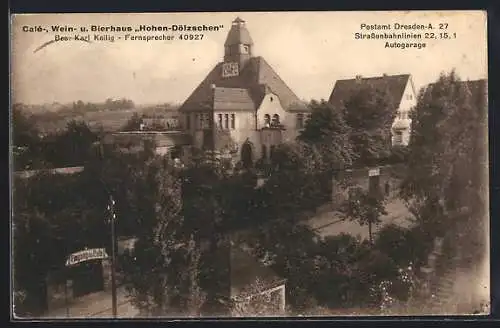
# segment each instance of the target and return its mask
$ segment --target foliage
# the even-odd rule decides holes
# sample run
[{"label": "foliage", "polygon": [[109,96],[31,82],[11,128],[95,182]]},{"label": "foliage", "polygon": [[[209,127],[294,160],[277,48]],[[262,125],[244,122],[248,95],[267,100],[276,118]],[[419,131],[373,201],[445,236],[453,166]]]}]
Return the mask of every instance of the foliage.
[{"label": "foliage", "polygon": [[23,113],[18,107],[13,107],[13,145],[18,147],[14,149],[14,170],[23,170],[38,169],[54,167],[79,166],[84,164],[89,158],[89,152],[92,144],[98,140],[100,136],[91,130],[87,124],[83,121],[77,121],[73,120],[68,122],[65,130],[55,134],[43,137],[39,137],[39,132],[34,122]]},{"label": "foliage", "polygon": [[314,209],[325,202],[331,196],[331,176],[330,171],[326,170],[327,165],[317,149],[305,143],[297,143],[295,144],[283,144],[276,148],[272,161],[272,166],[269,177],[264,186],[259,189],[255,198],[256,202],[255,207],[264,210],[257,216],[262,218],[271,217],[284,217],[297,218],[305,211]]},{"label": "foliage", "polygon": [[392,146],[390,152],[390,156],[389,154],[388,160],[389,164],[393,164],[406,163],[408,162],[409,154],[409,148],[405,146]]},{"label": "foliage", "polygon": [[369,231],[370,241],[372,241],[372,226],[381,223],[381,216],[387,214],[385,207],[384,200],[370,192],[365,191],[360,187],[350,188],[348,197],[346,201],[342,206],[341,210],[349,219],[357,221],[361,225],[368,225]]},{"label": "foliage", "polygon": [[22,106],[18,105],[14,105],[12,109],[11,123],[12,125],[12,145],[20,147],[29,147],[34,145],[38,139],[39,132],[33,119],[23,112]]},{"label": "foliage", "polygon": [[[412,133],[410,145],[409,171],[408,178],[403,186],[403,198],[430,199],[434,198],[440,200],[448,199],[450,203],[455,201],[451,198],[458,196],[452,192],[458,190],[462,193],[470,193],[467,182],[471,179],[472,172],[484,170],[480,161],[469,159],[476,147],[482,140],[478,140],[482,128],[480,116],[484,108],[477,108],[472,102],[471,95],[466,84],[453,72],[447,75],[441,75],[437,82],[421,90],[412,122]],[[447,207],[451,209],[453,205],[449,203]],[[465,194],[462,200],[466,199]]]},{"label": "foliage", "polygon": [[36,308],[43,308],[46,299],[45,290],[45,279],[49,271],[61,269],[68,254],[86,247],[109,247],[109,236],[103,218],[105,205],[99,202],[99,193],[83,175],[63,176],[47,174],[39,174],[29,179],[16,179],[13,188],[13,238],[14,260],[13,267],[17,287],[26,291],[28,304]]},{"label": "foliage", "polygon": [[62,106],[59,110],[61,112],[79,114],[84,114],[89,112],[104,111],[102,110],[113,111],[131,109],[135,107],[134,101],[125,98],[119,99],[114,99],[108,98],[102,103],[96,103],[84,102],[80,100],[74,102],[70,105],[66,105]]},{"label": "foliage", "polygon": [[262,293],[262,290],[266,290],[267,286],[261,279],[257,278],[253,283],[246,287],[244,292],[247,297],[242,297],[241,299],[233,300],[231,306],[233,315],[243,317],[258,317],[269,316],[284,315],[280,307],[280,291],[275,291],[271,293],[267,292]]},{"label": "foliage", "polygon": [[398,105],[393,103],[388,90],[378,89],[369,84],[362,84],[358,90],[346,101],[343,109],[345,113],[345,120],[350,129],[350,140],[356,157],[355,161],[357,165],[364,166],[377,164],[379,160],[388,157],[391,145],[390,134],[390,130],[396,114],[396,106]]},{"label": "foliage", "polygon": [[437,235],[443,235],[445,231],[454,220],[449,222],[443,219],[452,220],[452,216],[445,214],[450,211],[459,211],[464,207],[469,209],[471,216],[470,221],[474,221],[467,230],[467,234],[481,244],[484,237],[485,229],[483,224],[486,220],[487,170],[486,128],[485,83],[462,81],[454,71],[447,74],[442,74],[436,82],[421,90],[412,121],[412,134],[409,146],[410,152],[408,174],[402,186],[402,195],[420,222],[427,226],[426,231],[435,230]]},{"label": "foliage", "polygon": [[202,161],[196,162],[182,171],[175,171],[165,159],[152,159],[146,163],[145,171],[137,183],[145,196],[138,201],[144,220],[149,220],[142,231],[134,255],[138,259],[130,275],[131,291],[138,306],[151,315],[211,315],[224,313],[228,310],[227,305],[221,304],[219,297],[229,281],[229,260],[227,232],[241,223],[242,218],[237,216],[243,209],[235,210],[249,200],[240,196],[253,191],[252,176],[242,175],[228,177],[223,167]]},{"label": "foliage", "polygon": [[19,170],[30,169],[35,166],[39,165],[40,160],[37,155],[36,151],[36,147],[39,141],[39,132],[33,119],[26,114],[20,105],[14,105],[12,109],[11,122],[12,135],[11,135],[14,170]]},{"label": "foliage", "polygon": [[137,178],[135,188],[143,192],[143,196],[138,199],[136,206],[144,227],[135,246],[133,255],[136,259],[135,266],[129,266],[128,279],[130,286],[129,290],[133,296],[133,301],[141,310],[149,315],[186,314],[185,311],[196,311],[196,305],[200,300],[200,291],[197,284],[198,264],[200,260],[200,250],[192,233],[186,233],[181,201],[182,185],[178,174],[171,163],[165,158],[153,157],[146,162],[141,175]]},{"label": "foliage", "polygon": [[341,111],[335,109],[327,102],[323,100],[320,102],[312,100],[309,105],[311,112],[311,117],[306,123],[304,129],[299,136],[298,140],[307,144],[318,152],[323,158],[327,169],[340,169],[350,166],[353,158],[353,150],[349,138],[349,128],[346,123]]}]

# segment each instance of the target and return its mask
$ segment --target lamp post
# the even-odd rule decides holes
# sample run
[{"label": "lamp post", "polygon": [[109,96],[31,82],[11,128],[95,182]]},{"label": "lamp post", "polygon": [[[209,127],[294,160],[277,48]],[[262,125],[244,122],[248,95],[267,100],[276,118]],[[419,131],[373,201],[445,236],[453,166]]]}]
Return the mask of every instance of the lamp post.
[{"label": "lamp post", "polygon": [[108,206],[108,209],[110,213],[111,237],[111,278],[112,300],[112,309],[113,317],[116,318],[117,316],[117,306],[116,285],[116,272],[115,267],[116,267],[115,244],[115,223],[116,215],[114,207],[115,206],[115,202],[112,196],[110,194],[110,202]]},{"label": "lamp post", "polygon": [[115,202],[103,179],[104,151],[103,145],[100,141],[97,146],[99,158],[101,159],[101,181],[106,191],[109,195],[109,203],[107,208],[109,212],[109,221],[111,228],[111,278],[112,300],[112,309],[113,317],[116,318],[117,316],[117,306],[116,283],[116,264],[115,247],[116,243],[115,228],[116,213],[115,212]]}]

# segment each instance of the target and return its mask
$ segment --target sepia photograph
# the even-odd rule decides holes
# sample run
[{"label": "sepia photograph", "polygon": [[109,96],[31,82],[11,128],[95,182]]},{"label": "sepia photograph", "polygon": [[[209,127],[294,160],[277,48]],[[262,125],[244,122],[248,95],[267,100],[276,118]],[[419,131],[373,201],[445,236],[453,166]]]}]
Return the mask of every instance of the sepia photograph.
[{"label": "sepia photograph", "polygon": [[486,11],[406,11],[284,12],[229,12],[105,14],[17,14],[10,17],[10,86],[11,320],[239,318],[490,315],[490,223],[489,200],[487,18]]}]

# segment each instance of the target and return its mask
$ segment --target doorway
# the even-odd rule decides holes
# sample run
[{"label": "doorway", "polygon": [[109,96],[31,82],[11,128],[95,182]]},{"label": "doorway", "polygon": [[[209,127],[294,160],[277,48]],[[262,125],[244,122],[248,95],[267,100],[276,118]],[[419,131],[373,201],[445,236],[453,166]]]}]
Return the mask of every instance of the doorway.
[{"label": "doorway", "polygon": [[102,262],[101,260],[90,261],[81,263],[72,268],[73,272],[73,294],[75,298],[79,297],[95,292],[100,291],[104,289]]}]

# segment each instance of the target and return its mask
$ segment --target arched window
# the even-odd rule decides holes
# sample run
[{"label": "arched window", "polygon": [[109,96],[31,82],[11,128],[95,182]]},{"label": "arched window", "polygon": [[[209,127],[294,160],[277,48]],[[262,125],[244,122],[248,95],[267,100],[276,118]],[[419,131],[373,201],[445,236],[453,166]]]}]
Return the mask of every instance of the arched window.
[{"label": "arched window", "polygon": [[270,127],[271,121],[270,115],[269,114],[265,114],[264,117],[264,126],[266,127]]},{"label": "arched window", "polygon": [[278,127],[280,124],[280,118],[278,114],[274,114],[272,119],[271,126],[274,127]]}]

